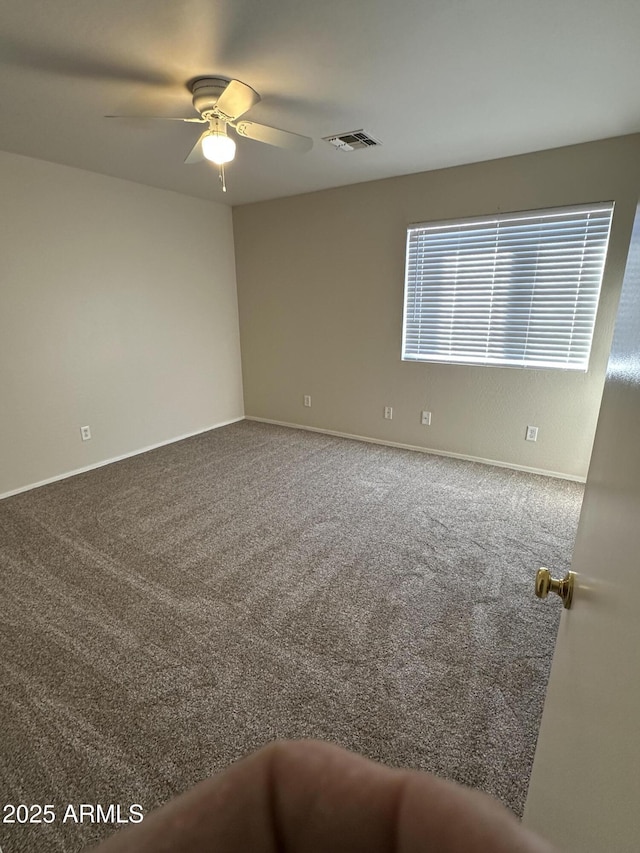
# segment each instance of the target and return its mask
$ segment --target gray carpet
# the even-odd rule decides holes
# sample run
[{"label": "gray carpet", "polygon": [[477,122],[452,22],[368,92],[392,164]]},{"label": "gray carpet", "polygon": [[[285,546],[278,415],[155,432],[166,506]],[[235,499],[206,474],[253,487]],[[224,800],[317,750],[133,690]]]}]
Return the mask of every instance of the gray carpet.
[{"label": "gray carpet", "polygon": [[75,851],[113,831],[110,826],[60,823],[67,803],[141,803],[146,812],[196,781],[274,738],[314,737],[330,740],[392,765],[427,769],[494,794],[519,814],[523,807],[559,615],[560,601],[537,602],[532,592],[535,569],[546,564],[561,574],[568,568],[582,496],[581,485],[502,469],[245,421],[0,502],[0,802],[54,803],[59,817],[51,826],[0,826],[0,847],[7,853],[22,851]]}]

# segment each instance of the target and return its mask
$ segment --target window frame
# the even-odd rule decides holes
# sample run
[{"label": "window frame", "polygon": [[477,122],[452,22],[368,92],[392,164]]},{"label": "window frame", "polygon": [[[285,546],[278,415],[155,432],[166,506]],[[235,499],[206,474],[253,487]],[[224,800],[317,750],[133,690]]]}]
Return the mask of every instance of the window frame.
[{"label": "window frame", "polygon": [[[586,373],[589,369],[606,265],[616,202],[608,200],[564,206],[527,210],[511,211],[470,217],[412,223],[406,227],[405,267],[404,284],[401,353],[401,360],[405,362],[482,367],[496,367],[526,370],[557,370]],[[412,348],[408,347],[407,338],[409,322],[409,299],[416,300],[415,293],[418,287],[410,272],[410,260],[418,251],[412,247],[412,234],[419,231],[439,231],[446,236],[447,230],[453,237],[458,229],[463,229],[468,226],[478,226],[477,233],[482,225],[492,226],[498,236],[501,225],[526,220],[533,224],[536,219],[549,223],[555,217],[568,217],[579,213],[585,214],[582,226],[587,243],[588,215],[609,213],[608,230],[604,238],[600,238],[598,246],[602,245],[602,259],[596,288],[582,284],[581,272],[575,288],[576,299],[582,285],[586,294],[585,303],[593,302],[593,311],[589,315],[590,328],[587,333],[588,339],[584,360],[579,363],[534,363],[535,359],[527,357],[527,350],[529,331],[534,325],[533,316],[537,271],[533,274],[524,290],[525,296],[528,288],[531,294],[531,303],[526,328],[525,342],[521,349],[522,359],[521,364],[487,355],[483,358],[467,358],[461,351],[444,356],[431,352],[420,355],[415,352],[420,346],[419,342]],[[492,311],[497,302],[493,295],[494,285],[492,285],[492,294],[486,301],[484,310]],[[456,272],[455,286],[443,287],[440,292],[446,298],[455,292],[458,280]],[[545,239],[535,242],[536,264],[541,248],[545,249]],[[486,336],[488,351],[490,343],[496,347],[496,338],[491,338],[490,324]],[[512,334],[511,338],[505,337],[505,346],[512,345],[516,337]],[[439,331],[432,336],[431,349],[435,348]],[[566,336],[569,322],[567,313],[563,330]],[[545,307],[541,298],[535,310],[540,311]],[[546,233],[546,249],[551,245],[550,235]],[[559,284],[555,295],[568,288]],[[572,342],[566,348],[568,359],[571,355]],[[451,322],[453,331],[455,320],[455,309],[453,309]],[[454,250],[451,257],[459,258],[459,250]],[[572,323],[576,322],[577,306],[575,306]],[[458,323],[462,324],[465,320],[459,316]],[[556,342],[558,350],[565,346]],[[501,251],[496,251],[494,256],[499,257]],[[597,242],[598,237],[592,237],[593,243]],[[474,234],[471,228],[466,234]],[[497,272],[494,267],[494,281]],[[473,300],[479,301],[476,295]],[[466,233],[458,230],[458,234]],[[472,333],[468,333],[469,341]],[[447,337],[442,335],[442,341]]]}]

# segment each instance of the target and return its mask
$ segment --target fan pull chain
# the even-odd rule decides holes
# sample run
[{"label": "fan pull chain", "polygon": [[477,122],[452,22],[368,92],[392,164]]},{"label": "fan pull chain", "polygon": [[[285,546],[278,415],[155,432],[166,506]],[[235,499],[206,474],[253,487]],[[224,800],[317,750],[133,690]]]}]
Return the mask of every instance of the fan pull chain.
[{"label": "fan pull chain", "polygon": [[226,184],[224,166],[224,164],[220,164],[219,169],[219,179],[221,183],[223,192],[227,192]]}]

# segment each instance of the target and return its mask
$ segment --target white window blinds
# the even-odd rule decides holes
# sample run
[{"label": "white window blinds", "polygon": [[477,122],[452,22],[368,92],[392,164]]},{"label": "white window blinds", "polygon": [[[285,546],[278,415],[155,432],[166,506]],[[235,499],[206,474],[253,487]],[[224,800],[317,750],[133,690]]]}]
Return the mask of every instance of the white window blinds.
[{"label": "white window blinds", "polygon": [[402,359],[537,368],[587,369],[613,210],[613,202],[595,205],[502,215],[448,223],[415,225],[408,228]]}]

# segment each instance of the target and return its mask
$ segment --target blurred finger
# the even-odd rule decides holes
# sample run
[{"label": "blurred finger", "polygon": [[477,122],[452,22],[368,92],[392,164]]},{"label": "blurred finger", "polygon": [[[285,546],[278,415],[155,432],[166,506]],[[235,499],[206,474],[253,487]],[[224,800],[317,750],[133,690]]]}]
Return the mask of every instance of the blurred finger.
[{"label": "blurred finger", "polygon": [[422,853],[426,850],[442,853],[549,853],[552,848],[523,829],[508,811],[488,797],[423,773],[390,769],[323,742],[284,742],[272,744],[202,783],[149,816],[138,826],[122,831],[96,849],[95,853],[193,853],[204,850],[219,853],[275,853],[281,851],[300,853]]}]

